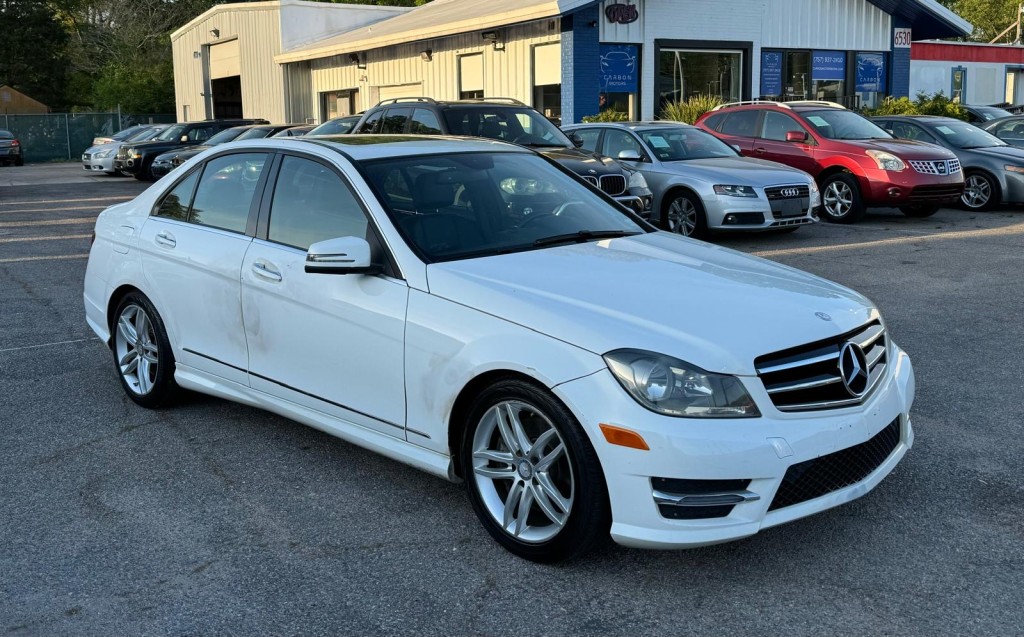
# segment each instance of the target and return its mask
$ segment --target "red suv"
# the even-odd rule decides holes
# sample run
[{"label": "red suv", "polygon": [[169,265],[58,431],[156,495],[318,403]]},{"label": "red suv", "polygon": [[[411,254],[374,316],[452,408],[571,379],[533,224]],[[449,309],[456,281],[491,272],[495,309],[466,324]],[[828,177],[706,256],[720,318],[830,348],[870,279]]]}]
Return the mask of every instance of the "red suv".
[{"label": "red suv", "polygon": [[722,105],[701,117],[696,124],[741,150],[743,155],[782,163],[808,172],[818,181],[822,198],[821,213],[827,221],[849,224],[860,219],[868,206],[894,206],[910,217],[928,217],[942,206],[956,202],[963,192],[963,175],[959,161],[952,152],[932,144],[897,139],[861,115],[829,102],[778,102],[756,101]]}]

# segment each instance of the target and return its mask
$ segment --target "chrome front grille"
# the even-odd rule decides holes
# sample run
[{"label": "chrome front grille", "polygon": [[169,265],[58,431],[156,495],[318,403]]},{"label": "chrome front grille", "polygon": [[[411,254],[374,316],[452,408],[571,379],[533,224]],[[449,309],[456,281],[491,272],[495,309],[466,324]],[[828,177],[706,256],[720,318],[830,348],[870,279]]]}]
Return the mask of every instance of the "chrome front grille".
[{"label": "chrome front grille", "polygon": [[791,412],[829,409],[853,406],[861,403],[870,395],[885,373],[887,366],[887,339],[884,328],[877,320],[847,334],[762,356],[754,360],[757,372],[774,405],[781,411]]},{"label": "chrome front grille", "polygon": [[770,200],[781,199],[804,198],[809,197],[810,190],[808,185],[793,185],[791,186],[785,186],[769,187],[765,188],[766,197]]},{"label": "chrome front grille", "polygon": [[126,159],[128,155],[127,154],[127,147],[122,145],[118,150],[116,157],[118,159]]},{"label": "chrome front grille", "polygon": [[936,175],[948,175],[958,173],[961,169],[961,165],[958,159],[952,159],[950,160],[909,160],[909,165],[916,171],[923,174]]}]

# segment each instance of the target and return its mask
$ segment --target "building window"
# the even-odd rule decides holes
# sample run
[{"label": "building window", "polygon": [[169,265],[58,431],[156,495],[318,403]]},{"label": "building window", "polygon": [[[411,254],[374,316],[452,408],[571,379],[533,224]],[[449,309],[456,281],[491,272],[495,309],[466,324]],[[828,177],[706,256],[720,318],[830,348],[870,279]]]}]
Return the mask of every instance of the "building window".
[{"label": "building window", "polygon": [[953,102],[958,103],[964,103],[964,94],[966,86],[966,80],[967,68],[960,66],[952,68],[950,97]]},{"label": "building window", "polygon": [[883,95],[886,79],[883,53],[857,53],[854,66],[847,63],[855,59],[845,51],[767,50],[761,52],[761,82],[760,97],[784,101],[799,100],[823,100],[837,102],[851,108],[867,105],[876,105]]},{"label": "building window", "polygon": [[479,99],[484,97],[483,62],[483,54],[474,54],[470,55],[463,55],[458,57],[459,88],[459,99]]},{"label": "building window", "polygon": [[743,63],[743,51],[720,50],[661,49],[658,58],[658,80],[659,104],[663,107],[667,103],[687,100],[698,95],[711,95],[719,97],[727,102],[739,101],[742,97]]}]

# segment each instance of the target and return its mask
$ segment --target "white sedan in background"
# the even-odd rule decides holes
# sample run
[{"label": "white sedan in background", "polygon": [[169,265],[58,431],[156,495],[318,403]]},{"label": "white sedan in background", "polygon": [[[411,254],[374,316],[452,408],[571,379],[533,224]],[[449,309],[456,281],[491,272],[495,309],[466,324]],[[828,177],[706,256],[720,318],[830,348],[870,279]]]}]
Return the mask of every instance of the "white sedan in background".
[{"label": "white sedan in background", "polygon": [[716,230],[747,231],[790,231],[817,221],[817,210],[821,204],[820,192],[814,179],[803,171],[775,162],[745,157],[724,142],[697,127],[673,122],[642,122],[638,123],[596,123],[564,126],[565,132],[582,140],[584,148],[607,155],[642,174],[654,196],[651,219],[665,229],[679,234],[701,238]]},{"label": "white sedan in background", "polygon": [[448,480],[465,482],[471,504],[489,535],[518,556],[546,563],[574,557],[606,535],[627,546],[685,548],[732,540],[842,504],[867,493],[895,467],[912,444],[913,369],[907,355],[891,341],[877,309],[858,293],[793,269],[655,229],[567,170],[527,149],[499,142],[433,137],[341,136],[240,142],[208,150],[132,201],[109,208],[99,216],[85,279],[84,297],[87,323],[111,350],[114,368],[127,395],[144,408],[167,404],[178,387],[268,409]]},{"label": "white sedan in background", "polygon": [[130,142],[149,141],[153,139],[169,126],[169,124],[157,124],[138,127],[128,136],[121,140],[115,140],[92,146],[83,153],[81,158],[84,171],[101,172],[111,175],[118,174],[114,167],[114,160],[120,147],[124,144]]}]

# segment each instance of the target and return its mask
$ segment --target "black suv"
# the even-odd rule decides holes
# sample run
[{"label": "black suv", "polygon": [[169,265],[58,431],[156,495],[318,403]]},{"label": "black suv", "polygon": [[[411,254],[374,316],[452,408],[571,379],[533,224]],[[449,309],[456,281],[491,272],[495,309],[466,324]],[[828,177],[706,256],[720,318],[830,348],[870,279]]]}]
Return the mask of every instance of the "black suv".
[{"label": "black suv", "polygon": [[244,125],[269,124],[265,119],[224,119],[173,124],[152,141],[129,144],[122,144],[114,161],[114,169],[129,174],[140,180],[151,181],[155,179],[151,169],[154,159],[159,155],[176,148],[201,144],[223,129]]},{"label": "black suv", "polygon": [[645,217],[649,216],[652,196],[642,175],[605,156],[582,149],[538,111],[516,100],[508,98],[492,98],[480,100],[438,101],[425,97],[411,97],[385,100],[367,110],[351,132],[355,134],[442,134],[490,138],[526,146],[561,164],[635,212]]}]

